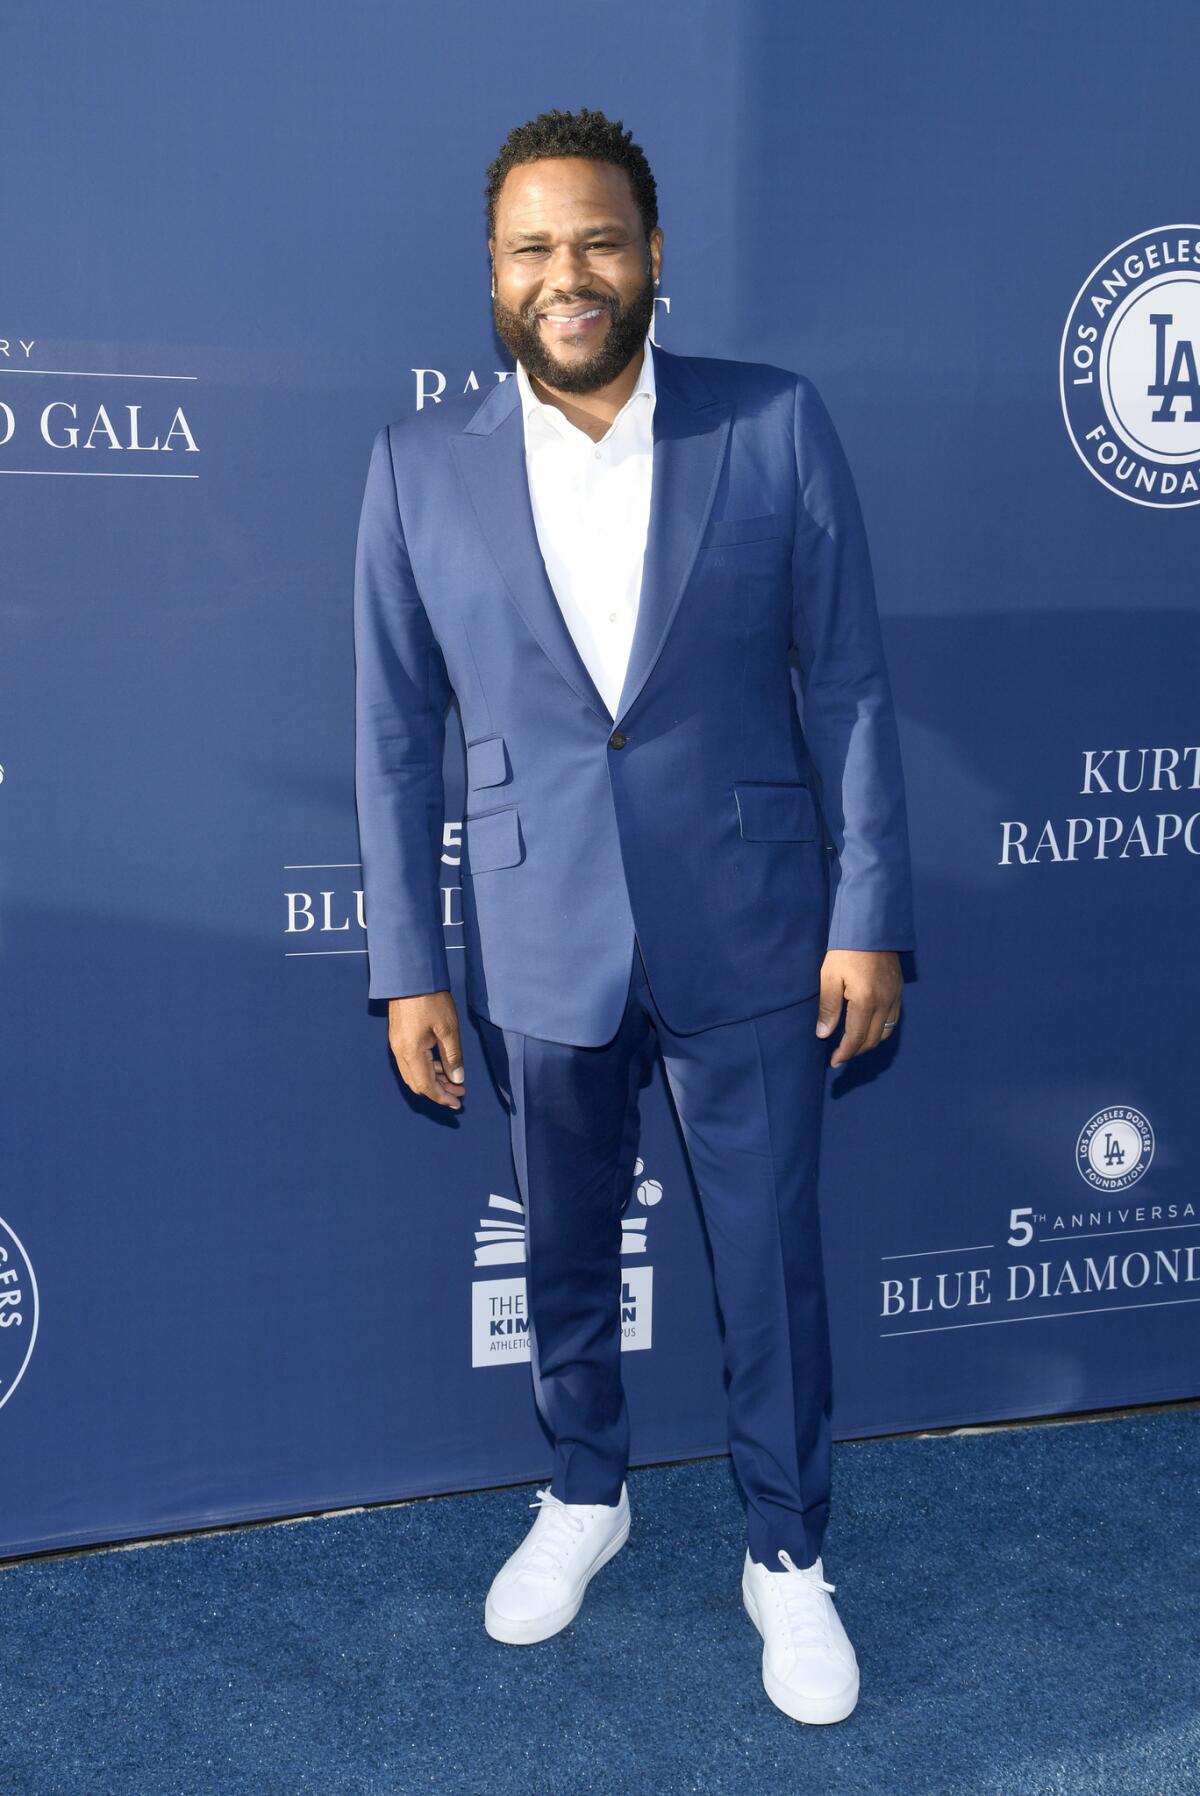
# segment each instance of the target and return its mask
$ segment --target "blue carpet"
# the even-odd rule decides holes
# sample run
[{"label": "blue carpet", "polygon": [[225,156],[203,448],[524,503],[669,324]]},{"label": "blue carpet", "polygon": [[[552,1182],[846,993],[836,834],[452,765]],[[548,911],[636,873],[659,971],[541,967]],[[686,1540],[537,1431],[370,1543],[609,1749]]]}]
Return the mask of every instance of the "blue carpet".
[{"label": "blue carpet", "polygon": [[1170,1411],[974,1435],[843,1443],[835,1449],[834,1502],[824,1561],[863,1672],[860,1705],[846,1723],[806,1728],[776,1712],[760,1686],[760,1641],[740,1603],[743,1521],[728,1459],[631,1472],[632,1528],[629,1544],[593,1581],[578,1619],[555,1639],[524,1649],[492,1643],[481,1627],[486,1583],[529,1526],[535,1487],[470,1494],[283,1526],[253,1526],[146,1548],[13,1563],[0,1570],[0,1671],[3,1705],[0,1788],[6,1796],[510,1796],[717,1796],[1195,1796],[1199,1790],[1197,1412]]}]

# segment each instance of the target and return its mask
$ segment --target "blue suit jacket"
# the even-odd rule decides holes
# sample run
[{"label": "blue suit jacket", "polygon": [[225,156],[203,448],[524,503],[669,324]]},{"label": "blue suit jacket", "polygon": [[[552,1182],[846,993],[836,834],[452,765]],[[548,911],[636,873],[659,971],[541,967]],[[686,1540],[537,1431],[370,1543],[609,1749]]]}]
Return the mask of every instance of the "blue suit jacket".
[{"label": "blue suit jacket", "polygon": [[[382,427],[373,445],[359,527],[355,572],[356,778],[371,998],[450,988],[441,901],[444,716],[453,690],[465,731],[467,778],[461,877],[467,1004],[502,1027],[566,1043],[597,1046],[615,1033],[626,998],[636,929],[655,999],[670,1026],[683,1033],[765,1012],[815,993],[825,947],[905,949],[914,945],[903,774],[864,528],[850,471],[824,403],[810,379],[771,366],[654,351],[656,391],[651,508],[636,634],[615,720],[597,691],[561,614],[540,553],[528,489],[516,378]],[[789,669],[794,656],[802,689],[798,707]]]}]

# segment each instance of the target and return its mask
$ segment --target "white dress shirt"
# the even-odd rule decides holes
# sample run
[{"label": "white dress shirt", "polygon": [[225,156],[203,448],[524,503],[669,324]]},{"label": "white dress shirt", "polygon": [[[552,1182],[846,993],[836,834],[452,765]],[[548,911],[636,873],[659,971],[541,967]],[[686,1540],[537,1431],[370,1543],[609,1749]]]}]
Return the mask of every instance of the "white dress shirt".
[{"label": "white dress shirt", "polygon": [[630,654],[638,610],[652,486],[653,413],[656,399],[652,350],[647,336],[640,375],[632,393],[598,442],[535,394],[520,361],[516,376],[522,405],[526,467],[539,547],[561,611],[581,657],[614,718]]}]

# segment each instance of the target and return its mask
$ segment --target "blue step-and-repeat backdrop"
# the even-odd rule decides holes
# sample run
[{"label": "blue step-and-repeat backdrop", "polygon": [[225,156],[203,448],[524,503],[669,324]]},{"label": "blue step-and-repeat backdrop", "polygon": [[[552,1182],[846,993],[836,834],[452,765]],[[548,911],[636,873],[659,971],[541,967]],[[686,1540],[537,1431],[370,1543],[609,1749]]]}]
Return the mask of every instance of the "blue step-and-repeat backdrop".
[{"label": "blue step-and-repeat backdrop", "polygon": [[[870,536],[910,797],[918,935],[898,1038],[829,1075],[822,1167],[839,1438],[1165,1399],[1200,1392],[1194,931],[1200,827],[1196,558],[1200,535],[1200,203],[1193,141],[1200,15],[1185,6],[667,0],[520,11],[432,2],[93,7],[75,1],[7,17],[0,136],[0,506],[3,1164],[0,1192],[0,1555],[546,1476],[551,1456],[532,1404],[523,1322],[522,1237],[506,1118],[465,1010],[469,1101],[457,1115],[410,1098],[390,1063],[383,1005],[368,1005],[353,777],[352,558],[370,447],[380,424],[500,380],[510,365],[491,329],[483,173],[510,127],[549,107],[598,106],[630,126],[657,173],[666,246],[655,338],[668,349],[772,362],[810,375],[827,401],[855,470]],[[720,1339],[703,1226],[660,1067],[643,1093],[642,1155],[625,1222],[624,1360],[638,1464],[725,1451]],[[462,730],[448,729],[443,921],[448,948],[461,949]]]}]

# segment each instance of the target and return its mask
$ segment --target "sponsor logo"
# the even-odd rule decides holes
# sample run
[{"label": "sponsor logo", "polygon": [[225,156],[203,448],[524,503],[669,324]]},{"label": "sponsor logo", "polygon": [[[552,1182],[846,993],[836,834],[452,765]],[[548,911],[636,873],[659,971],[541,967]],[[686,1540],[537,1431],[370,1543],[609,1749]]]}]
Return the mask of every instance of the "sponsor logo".
[{"label": "sponsor logo", "polygon": [[11,1227],[0,1217],[0,1408],[6,1403],[16,1389],[29,1363],[37,1332],[39,1307],[38,1288],[29,1256]]},{"label": "sponsor logo", "polygon": [[[504,1279],[476,1281],[472,1287],[472,1367],[485,1367],[529,1361],[529,1319],[526,1304],[526,1281],[523,1276]],[[648,1350],[652,1344],[653,1267],[645,1266],[623,1270],[620,1297],[621,1351]]]},{"label": "sponsor logo", "polygon": [[1176,509],[1200,503],[1200,224],[1163,226],[1128,239],[1102,259],[1083,282],[1067,317],[1060,348],[1060,398],[1070,440],[1090,474],[1119,497],[1151,508]]},{"label": "sponsor logo", "polygon": [[1085,1182],[1102,1191],[1122,1191],[1140,1179],[1148,1168],[1154,1151],[1154,1136],[1149,1122],[1140,1111],[1125,1105],[1102,1110],[1089,1119],[1081,1131],[1076,1144],[1076,1166]]},{"label": "sponsor logo", "polygon": [[[471,1296],[472,1367],[483,1367],[529,1361],[530,1324],[524,1275],[475,1280]],[[525,1211],[522,1202],[493,1192],[475,1235],[474,1262],[475,1268],[526,1263]],[[647,1350],[652,1346],[653,1267],[644,1264],[622,1269],[620,1300],[621,1351]],[[621,1258],[646,1256],[648,1217],[635,1213],[622,1215]],[[663,1196],[660,1182],[642,1177],[645,1167],[639,1157],[634,1166],[634,1201],[645,1209],[655,1207]]]}]

